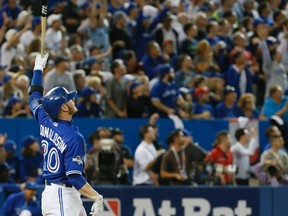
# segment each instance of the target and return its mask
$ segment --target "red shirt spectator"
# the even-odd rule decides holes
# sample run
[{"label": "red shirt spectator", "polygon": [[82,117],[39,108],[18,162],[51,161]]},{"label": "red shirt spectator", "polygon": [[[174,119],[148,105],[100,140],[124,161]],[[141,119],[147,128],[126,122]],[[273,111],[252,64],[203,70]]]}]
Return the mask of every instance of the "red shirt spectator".
[{"label": "red shirt spectator", "polygon": [[233,183],[233,175],[229,173],[228,172],[228,166],[233,164],[233,155],[231,151],[229,149],[231,145],[231,139],[229,133],[226,131],[220,131],[216,136],[216,140],[214,146],[215,146],[206,157],[204,160],[206,162],[210,162],[214,164],[215,166],[216,172],[216,176],[219,176],[221,184],[224,185]]}]

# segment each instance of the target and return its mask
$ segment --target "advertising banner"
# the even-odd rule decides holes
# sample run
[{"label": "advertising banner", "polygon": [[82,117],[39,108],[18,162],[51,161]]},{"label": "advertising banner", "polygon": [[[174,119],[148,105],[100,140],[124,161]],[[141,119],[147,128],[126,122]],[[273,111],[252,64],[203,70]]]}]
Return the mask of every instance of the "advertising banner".
[{"label": "advertising banner", "polygon": [[[259,188],[222,188],[193,188],[175,187],[171,188],[165,187],[138,187],[104,188],[95,188],[105,196],[104,206],[106,211],[101,215],[106,216],[247,216],[254,215],[252,216],[263,215],[259,213],[260,206],[260,192]],[[92,204],[91,200],[84,199],[84,205],[88,213]]]}]

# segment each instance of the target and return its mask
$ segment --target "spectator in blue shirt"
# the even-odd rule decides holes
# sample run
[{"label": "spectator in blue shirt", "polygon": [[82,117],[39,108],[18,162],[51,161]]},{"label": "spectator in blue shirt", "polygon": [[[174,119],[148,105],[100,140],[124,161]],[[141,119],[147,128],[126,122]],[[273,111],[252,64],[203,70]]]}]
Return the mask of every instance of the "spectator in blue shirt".
[{"label": "spectator in blue shirt", "polygon": [[81,97],[80,101],[77,105],[78,113],[74,115],[76,116],[74,117],[98,118],[102,117],[103,113],[99,105],[96,101],[97,101],[96,94],[98,92],[91,87],[87,87],[87,86],[83,88],[82,88],[80,92],[80,97]]},{"label": "spectator in blue shirt", "polygon": [[231,86],[226,86],[224,92],[224,101],[218,104],[215,109],[215,118],[233,118],[238,117],[239,109],[236,105],[235,103],[237,98],[235,91],[235,88]]},{"label": "spectator in blue shirt", "polygon": [[143,9],[139,11],[139,14],[137,18],[137,23],[135,31],[135,36],[134,41],[135,39],[135,45],[134,50],[136,54],[138,60],[140,60],[143,58],[145,51],[146,46],[147,48],[148,43],[152,41],[154,37],[154,31],[159,22],[163,20],[167,13],[169,9],[168,7],[164,7],[164,8],[152,22],[148,19],[152,18],[148,15],[145,15]]},{"label": "spectator in blue shirt", "polygon": [[159,72],[159,79],[152,88],[151,91],[151,98],[152,104],[161,117],[166,117],[170,114],[178,114],[180,117],[185,118],[189,115],[178,107],[184,103],[184,101],[180,94],[179,93],[178,89],[173,81],[174,77],[174,73],[173,68],[169,65],[162,65],[157,68]]},{"label": "spectator in blue shirt", "polygon": [[17,4],[16,0],[8,0],[7,3],[8,4],[3,5],[2,11],[6,13],[10,21],[9,21],[8,25],[10,28],[14,28],[16,25],[16,21],[18,16],[21,11],[21,9]]},{"label": "spectator in blue shirt", "polygon": [[23,182],[27,180],[36,180],[42,183],[43,183],[41,178],[40,176],[42,173],[42,168],[43,156],[41,152],[40,154],[40,149],[39,144],[34,136],[28,136],[23,139],[22,144],[22,156],[20,164],[20,180]]},{"label": "spectator in blue shirt", "polygon": [[6,154],[6,162],[9,166],[9,168],[10,178],[14,181],[19,181],[19,172],[20,160],[18,156],[17,155],[17,147],[16,143],[12,140],[7,140],[4,142],[4,146]]},{"label": "spectator in blue shirt", "polygon": [[112,14],[112,15],[119,11],[121,11],[125,12],[125,8],[122,1],[115,0],[111,0],[109,3],[108,8],[108,12]]},{"label": "spectator in blue shirt", "polygon": [[[22,186],[23,188],[23,184],[21,185],[15,183],[10,177],[10,172],[9,174],[10,169],[9,165],[6,163],[0,163],[0,189],[3,194],[3,195],[5,198],[9,196],[10,194],[20,192],[21,188]],[[1,213],[0,215],[2,216]]]},{"label": "spectator in blue shirt", "polygon": [[226,74],[226,84],[234,87],[238,98],[243,94],[246,93],[252,93],[252,76],[251,72],[247,66],[246,68],[247,61],[243,53],[243,52],[240,51],[233,54],[232,59],[232,66],[231,64]]},{"label": "spectator in blue shirt", "polygon": [[25,215],[37,216],[41,216],[41,209],[39,204],[37,200],[35,201],[37,190],[36,192],[37,186],[35,183],[31,182],[26,182],[26,184],[24,190],[18,193],[12,194],[5,201],[1,210],[1,215],[6,216],[13,216],[24,215],[24,211],[26,213]]},{"label": "spectator in blue shirt", "polygon": [[209,103],[209,89],[206,87],[200,87],[195,90],[194,95],[197,99],[197,101],[194,106],[194,113],[193,118],[196,119],[210,119],[214,117],[214,112],[213,108]]},{"label": "spectator in blue shirt", "polygon": [[284,122],[288,122],[288,99],[287,97],[283,95],[283,89],[280,87],[282,86],[276,85],[278,86],[271,87],[269,91],[269,93],[270,97],[267,98],[264,103],[263,109],[263,113],[266,118],[269,118],[274,115],[278,116],[282,118]]},{"label": "spectator in blue shirt", "polygon": [[218,29],[219,27],[217,22],[216,21],[212,21],[209,23],[208,24],[206,28],[207,32],[207,36],[206,39],[208,41],[211,46],[211,47],[216,48],[217,43],[221,40],[220,39],[218,36]]},{"label": "spectator in blue shirt", "polygon": [[157,66],[164,63],[164,61],[161,55],[161,51],[160,47],[158,43],[154,41],[150,42],[149,42],[147,46],[147,54],[143,57],[142,61],[142,65],[144,69],[145,74],[149,77],[150,80],[157,76],[157,69],[156,71]]}]

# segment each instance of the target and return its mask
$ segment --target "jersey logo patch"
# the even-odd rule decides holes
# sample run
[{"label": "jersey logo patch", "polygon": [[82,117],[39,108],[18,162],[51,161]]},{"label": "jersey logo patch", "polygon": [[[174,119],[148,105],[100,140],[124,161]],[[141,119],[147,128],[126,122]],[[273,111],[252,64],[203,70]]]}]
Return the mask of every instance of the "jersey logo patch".
[{"label": "jersey logo patch", "polygon": [[58,127],[58,123],[56,121],[55,123],[54,121],[53,126]]},{"label": "jersey logo patch", "polygon": [[84,164],[83,163],[83,162],[80,156],[76,156],[76,157],[72,159],[72,161],[78,163],[78,165]]}]

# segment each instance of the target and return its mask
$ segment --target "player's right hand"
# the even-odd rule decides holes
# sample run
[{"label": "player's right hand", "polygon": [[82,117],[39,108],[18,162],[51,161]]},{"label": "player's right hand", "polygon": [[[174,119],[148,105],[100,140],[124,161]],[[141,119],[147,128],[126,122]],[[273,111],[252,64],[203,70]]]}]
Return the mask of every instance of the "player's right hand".
[{"label": "player's right hand", "polygon": [[104,209],[103,204],[103,196],[101,196],[95,200],[91,208],[91,210],[90,215],[95,216],[100,216]]},{"label": "player's right hand", "polygon": [[50,54],[46,53],[43,56],[43,58],[41,54],[39,54],[37,55],[35,61],[34,70],[41,70],[43,73],[43,71],[46,66],[46,65],[49,55]]}]

